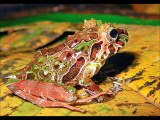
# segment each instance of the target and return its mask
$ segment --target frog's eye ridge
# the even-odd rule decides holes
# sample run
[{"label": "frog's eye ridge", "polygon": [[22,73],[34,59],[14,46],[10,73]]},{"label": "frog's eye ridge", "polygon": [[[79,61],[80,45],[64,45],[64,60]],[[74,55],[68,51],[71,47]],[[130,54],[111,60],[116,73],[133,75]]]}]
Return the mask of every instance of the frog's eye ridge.
[{"label": "frog's eye ridge", "polygon": [[116,38],[118,35],[118,33],[116,29],[112,29],[109,34],[111,36],[109,37]]}]

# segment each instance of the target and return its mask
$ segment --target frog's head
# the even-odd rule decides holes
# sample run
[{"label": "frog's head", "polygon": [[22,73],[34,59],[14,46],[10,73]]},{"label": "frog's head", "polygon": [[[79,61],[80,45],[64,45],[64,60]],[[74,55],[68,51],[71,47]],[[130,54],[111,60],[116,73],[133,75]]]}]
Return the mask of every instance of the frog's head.
[{"label": "frog's head", "polygon": [[106,51],[106,50],[108,51],[108,55],[110,56],[117,53],[120,49],[124,47],[128,41],[128,33],[125,29],[121,28],[115,28],[112,24],[104,23],[106,24],[102,24],[100,28],[99,27],[98,32],[100,35],[101,36],[99,40],[102,40],[103,42],[102,46],[102,50]]},{"label": "frog's head", "polygon": [[[107,59],[108,57],[113,55],[117,53],[120,49],[124,47],[128,41],[128,32],[122,28],[115,28],[112,24],[108,23],[101,24],[103,23],[99,20],[96,20],[92,19],[88,21],[85,21],[84,25],[84,29],[85,28],[91,29],[89,28],[95,29],[95,33],[97,34],[97,38],[95,42],[92,46],[91,60],[95,58],[98,58],[98,60],[103,59]],[[95,37],[95,34],[94,35]]]}]

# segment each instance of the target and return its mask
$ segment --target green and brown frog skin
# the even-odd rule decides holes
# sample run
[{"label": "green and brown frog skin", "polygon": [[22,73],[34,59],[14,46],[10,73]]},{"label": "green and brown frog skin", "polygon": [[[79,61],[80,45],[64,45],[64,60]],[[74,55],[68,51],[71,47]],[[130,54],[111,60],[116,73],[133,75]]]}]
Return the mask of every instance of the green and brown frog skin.
[{"label": "green and brown frog skin", "polygon": [[[7,78],[11,80],[13,79],[17,81],[7,87],[15,94],[41,107],[64,107],[73,110],[77,111],[84,112],[85,110],[72,106],[79,103],[83,103],[84,104],[91,101],[95,98],[100,102],[104,101],[105,94],[113,94],[113,91],[117,93],[120,87],[116,84],[112,89],[112,91],[104,91],[96,84],[91,80],[91,77],[96,74],[99,70],[104,64],[107,58],[117,53],[120,49],[124,47],[128,40],[128,34],[126,30],[120,28],[116,28],[111,24],[106,23],[102,24],[103,23],[99,20],[90,19],[92,20],[84,20],[84,25],[81,31],[76,31],[74,35],[69,35],[64,43],[61,44],[54,48],[44,48],[38,51],[37,53],[28,65],[24,68],[18,71],[17,74],[11,75]],[[90,97],[78,99],[77,91],[75,88],[76,84],[82,86],[86,92],[90,94]]]}]

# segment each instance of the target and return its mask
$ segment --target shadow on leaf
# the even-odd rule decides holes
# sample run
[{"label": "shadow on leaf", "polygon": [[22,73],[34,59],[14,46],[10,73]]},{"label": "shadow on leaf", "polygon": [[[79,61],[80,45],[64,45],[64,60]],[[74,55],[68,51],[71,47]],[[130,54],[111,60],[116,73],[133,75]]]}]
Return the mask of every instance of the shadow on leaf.
[{"label": "shadow on leaf", "polygon": [[121,71],[127,70],[128,66],[130,66],[133,62],[135,59],[135,54],[130,52],[121,52],[123,53],[118,53],[107,59],[105,63],[96,75],[93,76],[92,79],[95,83],[99,84],[104,81],[107,77],[107,76],[112,77],[113,77],[117,74],[123,72]]}]

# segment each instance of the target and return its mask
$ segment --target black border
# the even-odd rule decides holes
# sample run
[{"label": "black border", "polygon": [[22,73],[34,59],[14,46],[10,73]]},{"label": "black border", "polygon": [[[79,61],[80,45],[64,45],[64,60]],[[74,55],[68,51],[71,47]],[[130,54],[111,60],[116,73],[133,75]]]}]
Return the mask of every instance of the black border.
[{"label": "black border", "polygon": [[16,3],[23,4],[21,3],[32,4],[30,3],[35,4],[45,4],[49,3],[60,4],[160,4],[160,1],[158,0],[1,0],[1,3],[4,4],[11,4]]}]

